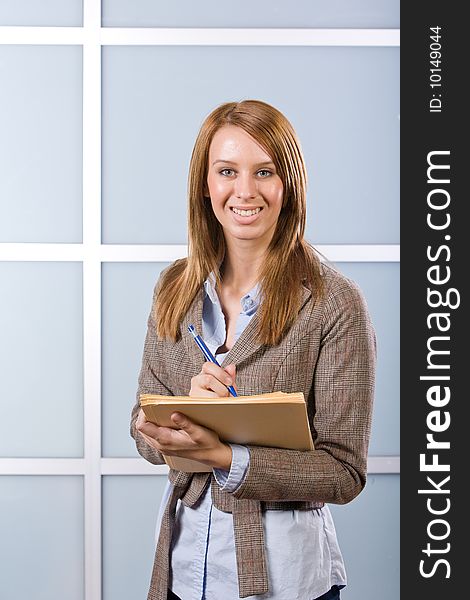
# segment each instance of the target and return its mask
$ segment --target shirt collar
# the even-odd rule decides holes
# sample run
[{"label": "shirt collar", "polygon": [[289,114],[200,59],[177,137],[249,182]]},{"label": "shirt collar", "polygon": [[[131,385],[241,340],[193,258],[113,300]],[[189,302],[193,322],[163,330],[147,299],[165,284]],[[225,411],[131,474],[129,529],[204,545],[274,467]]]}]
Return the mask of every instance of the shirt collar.
[{"label": "shirt collar", "polygon": [[[241,311],[246,314],[253,314],[257,309],[260,303],[260,284],[256,283],[252,289],[240,299]],[[213,304],[221,305],[216,290],[216,279],[214,273],[211,273],[205,281],[204,284],[205,295],[210,299]]]},{"label": "shirt collar", "polygon": [[213,304],[219,304],[219,301],[216,290],[216,279],[214,273],[211,273],[205,281],[204,284],[205,295],[210,299]]}]

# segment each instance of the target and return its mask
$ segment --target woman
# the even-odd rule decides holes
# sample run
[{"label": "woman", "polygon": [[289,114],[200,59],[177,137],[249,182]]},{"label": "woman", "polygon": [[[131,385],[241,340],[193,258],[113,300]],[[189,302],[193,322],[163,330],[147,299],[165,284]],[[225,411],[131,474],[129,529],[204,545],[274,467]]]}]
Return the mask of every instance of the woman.
[{"label": "woman", "polygon": [[[362,295],[355,284],[319,260],[313,248],[304,241],[306,174],[300,146],[290,123],[278,110],[263,102],[250,100],[219,105],[204,121],[196,141],[191,160],[189,178],[189,258],[175,262],[162,275],[155,289],[153,308],[149,319],[137,399],[141,393],[217,397],[228,396],[227,385],[235,385],[239,394],[246,395],[277,391],[305,393],[315,450],[306,452],[222,443],[215,432],[199,426],[180,413],[173,414],[174,430],[148,423],[137,402],[132,412],[131,431],[141,455],[154,464],[163,464],[162,454],[192,458],[213,467],[211,473],[188,474],[171,470],[160,517],[161,521],[149,599],[179,598],[183,600],[257,598],[276,600],[337,600],[347,580],[328,503],[349,503],[364,487],[374,385],[375,337]],[[193,322],[222,367],[206,362],[186,328]]]}]

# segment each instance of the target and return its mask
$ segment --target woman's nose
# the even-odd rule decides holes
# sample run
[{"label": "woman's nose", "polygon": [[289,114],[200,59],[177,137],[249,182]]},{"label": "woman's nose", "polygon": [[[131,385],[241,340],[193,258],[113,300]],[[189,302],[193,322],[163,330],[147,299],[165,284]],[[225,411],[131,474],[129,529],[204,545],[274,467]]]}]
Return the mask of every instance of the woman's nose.
[{"label": "woman's nose", "polygon": [[235,190],[236,196],[242,199],[248,199],[252,198],[256,196],[257,190],[256,182],[251,175],[240,174],[236,180],[235,186]]}]

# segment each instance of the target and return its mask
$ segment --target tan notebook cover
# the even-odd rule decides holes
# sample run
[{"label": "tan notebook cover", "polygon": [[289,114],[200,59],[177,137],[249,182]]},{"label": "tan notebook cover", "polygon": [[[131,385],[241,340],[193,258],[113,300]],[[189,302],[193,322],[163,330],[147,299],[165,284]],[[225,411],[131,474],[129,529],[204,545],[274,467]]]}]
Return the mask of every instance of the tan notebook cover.
[{"label": "tan notebook cover", "polygon": [[[144,393],[140,397],[140,404],[148,420],[162,426],[175,427],[170,417],[173,412],[178,411],[186,415],[193,421],[217,432],[222,440],[227,442],[301,450],[310,450],[314,448],[308,421],[306,404],[303,393],[289,393],[276,392],[268,394],[220,398],[196,398],[185,396],[164,396]],[[197,461],[173,456],[164,456],[166,462],[171,468],[189,472],[210,472],[212,468]]]}]

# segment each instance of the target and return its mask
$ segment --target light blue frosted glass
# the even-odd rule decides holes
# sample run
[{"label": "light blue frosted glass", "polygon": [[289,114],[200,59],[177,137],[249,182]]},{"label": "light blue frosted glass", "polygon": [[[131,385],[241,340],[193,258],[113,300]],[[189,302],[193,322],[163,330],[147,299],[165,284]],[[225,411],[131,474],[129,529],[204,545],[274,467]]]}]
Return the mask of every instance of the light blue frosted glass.
[{"label": "light blue frosted glass", "polygon": [[82,268],[80,263],[38,262],[2,262],[0,269],[0,457],[79,457],[83,455],[83,383]]},{"label": "light blue frosted glass", "polygon": [[5,600],[84,600],[84,526],[83,481],[81,476],[0,476],[0,599]]},{"label": "light blue frosted glass", "polygon": [[376,390],[369,455],[398,455],[400,451],[400,378],[399,349],[400,339],[399,296],[400,292],[399,263],[340,263],[336,265],[339,270],[358,284],[365,296],[376,332],[377,342],[377,367]]},{"label": "light blue frosted glass", "polygon": [[399,0],[330,0],[326,2],[319,0],[296,0],[290,3],[283,0],[240,0],[227,10],[216,0],[206,0],[202,3],[191,0],[181,0],[169,2],[150,0],[103,0],[103,26],[134,27],[285,27],[378,27],[393,28],[399,25]]},{"label": "light blue frosted glass", "polygon": [[104,476],[103,484],[103,600],[125,600],[146,598],[151,575],[155,550],[155,530],[158,512],[166,481],[166,476]]},{"label": "light blue frosted glass", "polygon": [[0,242],[81,242],[82,238],[82,48],[77,46],[0,45],[0,69],[1,83],[0,104]]},{"label": "light blue frosted glass", "polygon": [[348,585],[341,593],[341,600],[397,600],[400,596],[399,574],[400,520],[399,475],[389,474],[385,475],[369,475],[364,491],[349,504],[340,506],[329,505],[333,515],[341,550],[345,561],[348,580]]},{"label": "light blue frosted glass", "polygon": [[384,47],[113,47],[103,49],[103,239],[105,243],[186,243],[186,193],[188,165],[195,138],[205,116],[219,103],[247,98],[262,99],[279,108],[291,121],[298,133],[305,153],[310,183],[308,201],[307,238],[316,243],[399,243],[399,49]]},{"label": "light blue frosted glass", "polygon": [[151,307],[154,287],[160,273],[167,263],[107,263],[102,266],[102,400],[103,413],[102,430],[103,434],[102,443],[103,456],[125,457],[138,455],[135,449],[135,444],[129,433],[130,412],[135,401],[144,342],[147,329],[147,321]]},{"label": "light blue frosted glass", "polygon": [[0,5],[0,26],[4,25],[13,26],[83,26],[83,0],[37,0],[1,0]]}]

